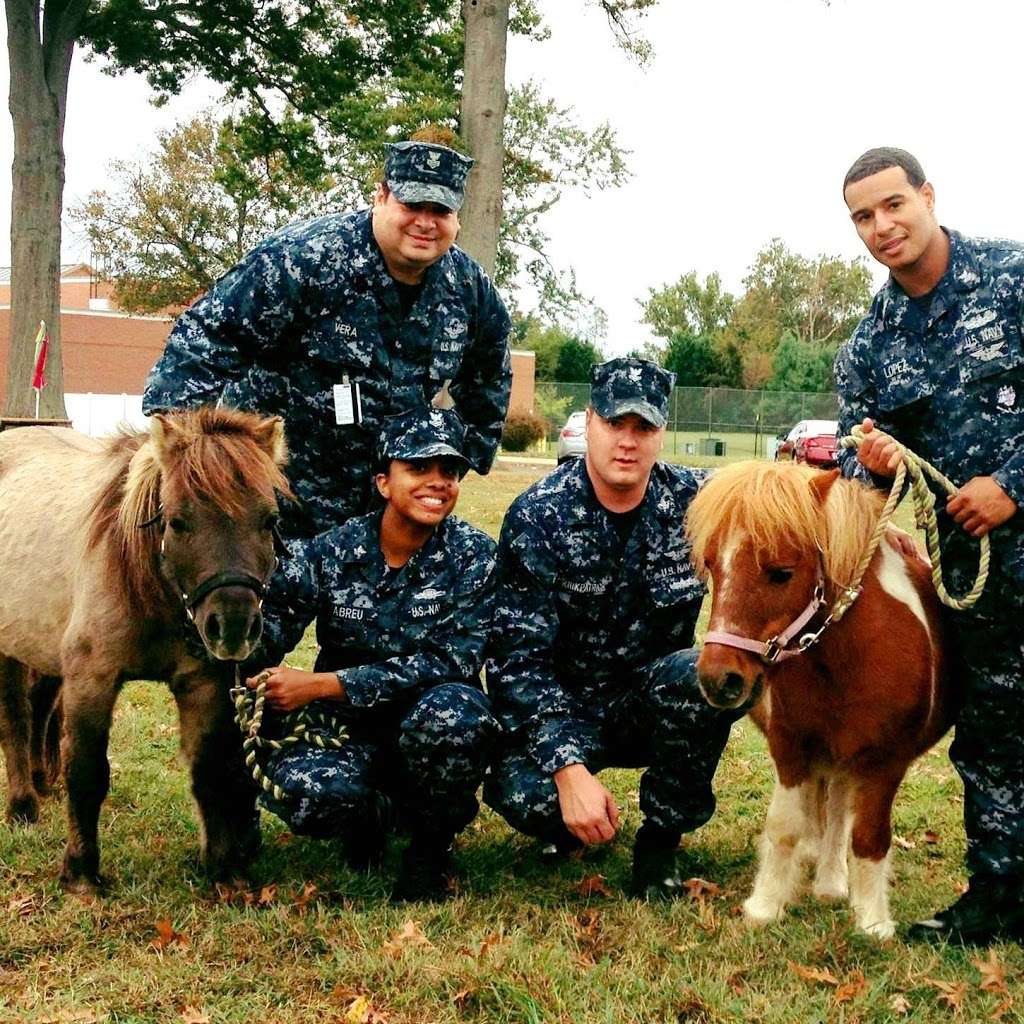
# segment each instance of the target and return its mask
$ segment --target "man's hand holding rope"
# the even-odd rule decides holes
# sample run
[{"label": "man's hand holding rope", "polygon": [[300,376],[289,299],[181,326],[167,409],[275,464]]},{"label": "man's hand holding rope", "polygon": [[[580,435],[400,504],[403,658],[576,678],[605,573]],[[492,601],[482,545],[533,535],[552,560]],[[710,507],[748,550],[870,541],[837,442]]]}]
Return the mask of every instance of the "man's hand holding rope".
[{"label": "man's hand holding rope", "polygon": [[[1017,512],[1017,505],[992,476],[977,476],[966,482],[955,495],[947,498],[946,511],[970,535],[980,538],[1010,519]],[[893,477],[899,464],[901,450],[898,443],[886,433],[875,429],[872,419],[866,418],[862,424],[864,439],[857,450],[858,460],[871,472],[882,477]]]}]

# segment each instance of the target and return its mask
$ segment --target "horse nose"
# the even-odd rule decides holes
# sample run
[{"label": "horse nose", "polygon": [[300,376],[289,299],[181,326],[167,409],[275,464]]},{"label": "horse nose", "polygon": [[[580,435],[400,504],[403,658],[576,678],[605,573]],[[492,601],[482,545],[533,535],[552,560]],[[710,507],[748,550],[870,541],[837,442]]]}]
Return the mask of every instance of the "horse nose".
[{"label": "horse nose", "polygon": [[205,609],[196,616],[196,622],[207,648],[218,659],[241,660],[249,656],[262,634],[263,623],[258,601],[250,590],[243,588],[223,588],[210,598]]},{"label": "horse nose", "polygon": [[740,673],[731,671],[725,674],[718,689],[719,696],[723,702],[732,704],[743,694],[745,686],[745,679]]}]

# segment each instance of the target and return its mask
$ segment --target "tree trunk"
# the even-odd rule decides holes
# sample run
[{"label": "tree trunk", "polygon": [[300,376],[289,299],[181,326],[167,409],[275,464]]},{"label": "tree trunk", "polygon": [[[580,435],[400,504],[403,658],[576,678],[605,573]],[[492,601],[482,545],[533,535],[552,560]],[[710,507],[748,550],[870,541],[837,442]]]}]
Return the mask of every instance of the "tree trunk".
[{"label": "tree trunk", "polygon": [[10,78],[9,107],[14,127],[14,145],[11,235],[12,270],[11,332],[4,413],[14,416],[32,416],[35,411],[35,394],[31,389],[35,337],[40,319],[46,322],[50,340],[45,386],[41,395],[39,414],[45,418],[65,418],[59,305],[62,192],[64,185],[63,131],[69,69],[75,41],[89,0],[48,0],[41,26],[39,0],[6,0]]},{"label": "tree trunk", "polygon": [[469,179],[466,200],[460,214],[461,230],[458,244],[478,261],[490,275],[494,274],[502,207],[503,130],[507,99],[505,84],[506,51],[510,0],[463,0],[462,10],[465,32],[464,74],[461,102],[461,133],[468,150],[476,162]]}]

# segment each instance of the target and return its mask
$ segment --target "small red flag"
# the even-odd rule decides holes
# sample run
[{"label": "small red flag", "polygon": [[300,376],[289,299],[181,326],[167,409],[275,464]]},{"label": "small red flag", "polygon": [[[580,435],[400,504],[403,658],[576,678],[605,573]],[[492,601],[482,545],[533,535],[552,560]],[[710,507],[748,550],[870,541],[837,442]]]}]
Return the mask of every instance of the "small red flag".
[{"label": "small red flag", "polygon": [[45,385],[45,368],[48,352],[48,335],[44,321],[40,321],[39,329],[35,341],[35,350],[34,369],[31,387],[39,393]]}]

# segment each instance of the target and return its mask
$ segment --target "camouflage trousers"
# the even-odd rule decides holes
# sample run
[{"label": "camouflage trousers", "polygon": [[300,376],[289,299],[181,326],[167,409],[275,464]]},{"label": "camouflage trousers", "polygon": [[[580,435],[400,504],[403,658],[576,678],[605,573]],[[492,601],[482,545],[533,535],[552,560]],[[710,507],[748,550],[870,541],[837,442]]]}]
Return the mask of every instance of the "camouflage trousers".
[{"label": "camouflage trousers", "polygon": [[[695,665],[699,650],[685,650],[657,660],[636,674],[636,688],[611,700],[601,711],[601,716],[579,721],[576,738],[585,751],[585,765],[593,774],[609,767],[647,767],[640,780],[640,807],[646,819],[667,829],[688,833],[708,821],[716,808],[712,780],[733,724],[744,712],[711,708],[698,689]],[[553,776],[541,770],[527,748],[525,737],[507,736],[502,754],[492,766],[485,781],[484,798],[514,829],[550,843],[566,835]]]},{"label": "camouflage trousers", "polygon": [[[1024,600],[1020,583],[993,570],[981,601],[969,612],[948,612],[949,639],[960,676],[963,703],[957,719],[950,757],[964,784],[964,809],[968,872],[1024,877]],[[976,565],[958,566],[948,574],[953,592],[962,592],[971,584]]]},{"label": "camouflage trousers", "polygon": [[448,839],[464,829],[479,811],[476,794],[501,730],[490,710],[488,698],[477,688],[451,682],[428,689],[403,716],[391,716],[391,723],[381,722],[379,716],[356,711],[349,727],[351,738],[340,750],[325,750],[305,744],[286,749],[268,760],[267,775],[285,792],[283,801],[266,792],[261,798],[263,806],[284,820],[294,833],[323,838],[344,836],[349,830],[362,828],[380,805],[380,793],[390,798],[399,819],[409,828]]}]

